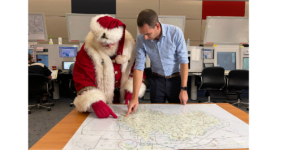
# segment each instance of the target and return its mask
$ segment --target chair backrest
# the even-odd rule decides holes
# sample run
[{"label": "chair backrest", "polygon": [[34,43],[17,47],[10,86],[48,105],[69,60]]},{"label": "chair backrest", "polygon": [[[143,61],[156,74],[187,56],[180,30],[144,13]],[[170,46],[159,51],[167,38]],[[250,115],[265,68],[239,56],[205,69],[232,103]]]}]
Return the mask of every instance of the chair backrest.
[{"label": "chair backrest", "polygon": [[76,92],[74,81],[73,79],[70,79],[69,86],[70,89],[74,92]]},{"label": "chair backrest", "polygon": [[242,90],[242,89],[247,90],[249,89],[249,71],[247,70],[231,70],[228,75],[228,80],[227,89],[231,89]]},{"label": "chair backrest", "polygon": [[47,79],[44,75],[38,74],[33,74],[33,73],[28,75],[28,85],[29,95],[39,95],[43,94],[47,92],[47,82],[46,84]]},{"label": "chair backrest", "polygon": [[145,81],[144,82],[145,86],[146,84],[147,89],[150,88],[150,79],[152,75],[152,71],[151,68],[145,68],[144,70],[146,77]]},{"label": "chair backrest", "polygon": [[224,87],[226,83],[225,81],[224,70],[225,72],[224,68],[220,67],[206,67],[208,68],[204,68],[201,74],[201,82],[200,89],[207,89],[220,90]]}]

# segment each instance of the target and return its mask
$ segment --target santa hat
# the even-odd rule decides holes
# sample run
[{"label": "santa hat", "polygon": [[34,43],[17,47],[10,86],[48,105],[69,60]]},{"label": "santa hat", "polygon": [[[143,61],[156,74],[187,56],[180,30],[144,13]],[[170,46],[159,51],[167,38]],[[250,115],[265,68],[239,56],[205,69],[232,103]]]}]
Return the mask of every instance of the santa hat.
[{"label": "santa hat", "polygon": [[110,44],[118,43],[116,42],[120,43],[118,45],[116,61],[118,64],[122,64],[128,61],[128,60],[127,56],[123,55],[122,56],[123,52],[125,37],[125,33],[126,25],[119,20],[112,17],[108,15],[98,15],[94,17],[93,17],[91,21],[90,27],[92,32],[99,42]]}]

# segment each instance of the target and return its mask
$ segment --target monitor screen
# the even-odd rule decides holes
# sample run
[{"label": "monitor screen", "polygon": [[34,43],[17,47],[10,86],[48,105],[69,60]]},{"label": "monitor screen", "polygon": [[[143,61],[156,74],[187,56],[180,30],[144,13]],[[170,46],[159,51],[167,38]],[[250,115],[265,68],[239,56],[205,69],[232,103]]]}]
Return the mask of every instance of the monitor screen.
[{"label": "monitor screen", "polygon": [[236,52],[217,52],[217,66],[222,67],[226,70],[235,70],[236,68]]},{"label": "monitor screen", "polygon": [[41,63],[47,66],[48,67],[49,67],[48,64],[48,55],[36,55],[36,62]]},{"label": "monitor screen", "polygon": [[249,57],[243,57],[243,69],[245,69],[249,70]]},{"label": "monitor screen", "polygon": [[203,49],[203,53],[204,59],[213,59],[213,49]]},{"label": "monitor screen", "polygon": [[76,57],[77,53],[77,47],[59,47],[59,53],[60,57]]},{"label": "monitor screen", "polygon": [[214,64],[212,63],[206,63],[204,64],[205,68],[210,67],[214,67]]},{"label": "monitor screen", "polygon": [[76,63],[74,61],[70,61],[66,62],[67,61],[63,62],[63,70],[68,70],[69,69],[71,64]]},{"label": "monitor screen", "polygon": [[29,49],[28,51],[31,55],[32,57],[33,53],[33,49]]}]

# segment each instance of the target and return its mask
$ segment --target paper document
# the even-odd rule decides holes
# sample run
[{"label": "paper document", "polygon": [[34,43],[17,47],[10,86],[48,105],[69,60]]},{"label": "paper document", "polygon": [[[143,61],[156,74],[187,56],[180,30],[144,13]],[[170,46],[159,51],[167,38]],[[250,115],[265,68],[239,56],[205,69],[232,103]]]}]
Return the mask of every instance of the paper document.
[{"label": "paper document", "polygon": [[192,51],[191,56],[193,61],[200,61],[200,54],[201,50],[199,49],[197,49],[193,48]]},{"label": "paper document", "polygon": [[58,71],[59,70],[51,70],[52,74],[51,73],[52,79],[57,79]]},{"label": "paper document", "polygon": [[92,111],[63,149],[64,150],[98,150],[102,149],[109,150],[124,150],[161,149],[159,150],[168,149],[230,149],[249,148],[249,125],[215,104],[205,104],[197,105],[193,104],[181,105],[164,104],[166,105],[156,104],[140,104],[136,111],[127,117],[124,116],[127,114],[127,105],[109,105],[112,110],[118,117],[117,119],[111,118],[113,117],[99,119]]}]

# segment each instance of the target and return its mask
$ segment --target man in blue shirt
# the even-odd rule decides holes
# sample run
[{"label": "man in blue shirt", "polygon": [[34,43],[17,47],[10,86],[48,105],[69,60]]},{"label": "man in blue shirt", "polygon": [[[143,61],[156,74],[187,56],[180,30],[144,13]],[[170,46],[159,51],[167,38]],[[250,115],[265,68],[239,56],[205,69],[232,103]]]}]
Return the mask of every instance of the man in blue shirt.
[{"label": "man in blue shirt", "polygon": [[128,112],[126,116],[133,112],[137,109],[139,103],[138,100],[138,92],[141,86],[143,74],[144,66],[146,58],[146,54],[148,55],[151,61],[151,69],[153,74],[150,81],[151,85],[150,92],[151,103],[165,103],[167,98],[169,103],[180,103],[185,105],[188,99],[187,89],[188,67],[188,55],[184,37],[181,29],[177,27],[172,25],[162,24],[158,22],[158,17],[155,11],[149,9],[145,9],[139,13],[137,21],[138,27],[140,33],[136,40],[136,59],[134,71],[133,76],[133,90],[132,99],[128,105]]}]

